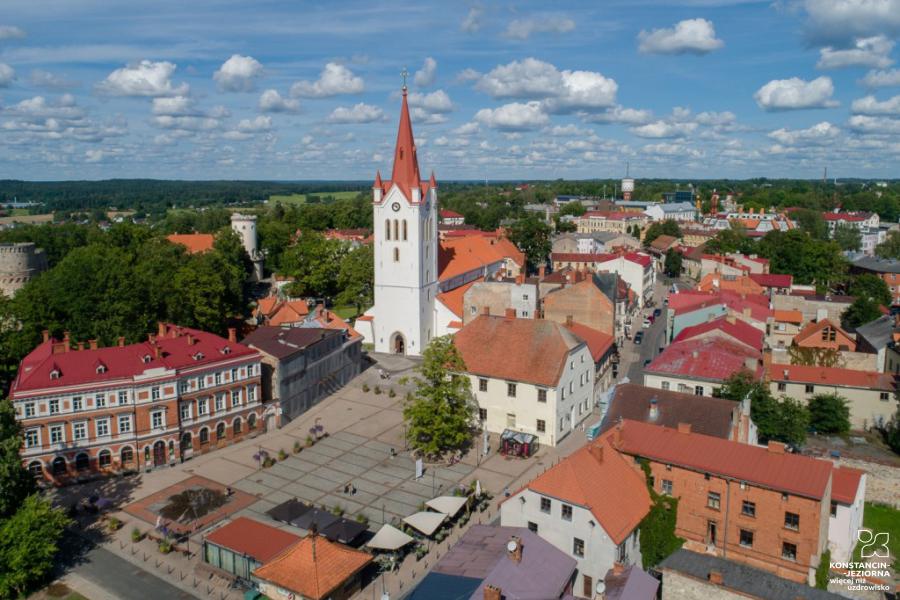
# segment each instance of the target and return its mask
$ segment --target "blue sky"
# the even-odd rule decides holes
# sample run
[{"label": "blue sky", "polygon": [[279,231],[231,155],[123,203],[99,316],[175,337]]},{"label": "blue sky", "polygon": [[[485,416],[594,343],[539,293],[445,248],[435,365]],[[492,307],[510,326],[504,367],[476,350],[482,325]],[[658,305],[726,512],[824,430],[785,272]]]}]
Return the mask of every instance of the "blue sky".
[{"label": "blue sky", "polygon": [[675,1],[621,0],[573,2],[333,2],[215,1],[5,0],[0,7],[0,178],[49,179],[128,177],[203,179],[368,179],[378,169],[389,172],[399,106],[400,70],[407,67],[421,167],[441,179],[621,177],[627,161],[636,177],[820,177],[824,166],[837,177],[898,177],[900,161],[900,0]]}]

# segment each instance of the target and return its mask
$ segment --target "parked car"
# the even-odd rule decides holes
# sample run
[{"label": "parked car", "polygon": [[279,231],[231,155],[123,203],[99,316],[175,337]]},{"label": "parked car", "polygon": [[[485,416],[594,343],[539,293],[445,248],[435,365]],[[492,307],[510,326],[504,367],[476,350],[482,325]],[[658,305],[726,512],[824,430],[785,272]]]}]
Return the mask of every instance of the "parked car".
[{"label": "parked car", "polygon": [[661,309],[658,308],[654,310],[653,315],[654,318],[658,318],[662,313]]},{"label": "parked car", "polygon": [[646,367],[652,362],[652,359],[645,359],[643,363],[643,366]]},{"label": "parked car", "polygon": [[638,331],[635,335],[633,340],[636,345],[640,345],[642,341],[643,335],[643,331]]},{"label": "parked car", "polygon": [[642,328],[646,329],[650,327],[653,321],[649,318],[645,318],[642,323]]}]

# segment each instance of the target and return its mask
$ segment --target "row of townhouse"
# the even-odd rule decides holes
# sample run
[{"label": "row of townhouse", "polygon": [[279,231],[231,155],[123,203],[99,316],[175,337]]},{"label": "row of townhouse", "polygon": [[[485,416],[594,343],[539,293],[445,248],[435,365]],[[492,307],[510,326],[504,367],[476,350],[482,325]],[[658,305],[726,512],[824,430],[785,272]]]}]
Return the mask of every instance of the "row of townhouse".
[{"label": "row of townhouse", "polygon": [[9,394],[24,435],[23,462],[32,473],[59,483],[91,472],[149,468],[170,464],[230,443],[265,425],[260,384],[260,353],[236,341],[235,331],[230,329],[228,339],[198,330],[160,323],[158,332],[141,343],[126,345],[121,337],[117,346],[99,347],[94,341],[74,347],[67,334],[61,341],[44,334],[44,341],[23,359]]}]

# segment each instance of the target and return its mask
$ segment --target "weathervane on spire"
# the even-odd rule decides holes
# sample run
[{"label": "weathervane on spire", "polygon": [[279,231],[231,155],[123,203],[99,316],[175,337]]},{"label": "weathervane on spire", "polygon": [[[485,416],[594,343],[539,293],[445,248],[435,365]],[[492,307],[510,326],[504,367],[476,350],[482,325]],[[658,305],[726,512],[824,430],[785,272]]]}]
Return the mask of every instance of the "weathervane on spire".
[{"label": "weathervane on spire", "polygon": [[404,66],[404,68],[400,73],[403,80],[402,90],[405,91],[407,90],[407,78],[409,74],[407,69]]}]

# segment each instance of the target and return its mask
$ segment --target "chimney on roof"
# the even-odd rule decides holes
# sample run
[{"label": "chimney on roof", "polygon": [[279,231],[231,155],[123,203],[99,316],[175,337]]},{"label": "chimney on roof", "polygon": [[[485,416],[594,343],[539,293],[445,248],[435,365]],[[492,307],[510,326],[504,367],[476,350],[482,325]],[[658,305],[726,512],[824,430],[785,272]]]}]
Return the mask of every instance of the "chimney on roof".
[{"label": "chimney on roof", "polygon": [[612,570],[614,575],[620,575],[624,572],[625,568],[623,564],[619,562],[615,562],[613,565]]},{"label": "chimney on roof", "polygon": [[505,318],[510,319],[515,319],[516,317],[516,309],[514,308],[506,308],[505,311]]},{"label": "chimney on roof", "polygon": [[589,452],[594,459],[599,463],[603,463],[603,447],[600,443],[595,443],[589,446]]},{"label": "chimney on roof", "polygon": [[694,359],[698,359],[699,357],[699,353],[697,350],[693,350],[692,353],[692,358]]},{"label": "chimney on roof", "polygon": [[539,266],[538,271],[538,275],[540,279],[544,279],[546,272],[546,268],[543,264]]},{"label": "chimney on roof", "polygon": [[751,308],[749,307],[745,307],[742,311],[743,316],[749,318],[751,315]]},{"label": "chimney on roof", "polygon": [[573,315],[566,315],[565,325],[570,328],[574,323]]},{"label": "chimney on roof", "polygon": [[785,454],[785,444],[780,442],[769,440],[767,449],[769,453],[776,454]]},{"label": "chimney on roof", "polygon": [[522,558],[523,546],[521,539],[517,536],[513,536],[507,546],[507,552],[509,559],[516,563],[520,563]]},{"label": "chimney on roof", "polygon": [[166,333],[166,324],[163,322],[158,322],[158,337],[162,338],[165,337]]},{"label": "chimney on roof", "polygon": [[77,349],[78,351],[82,351],[84,348],[84,342],[80,341],[78,342],[77,343]]},{"label": "chimney on roof", "polygon": [[690,423],[679,422],[677,426],[677,431],[680,433],[691,433],[691,431],[692,427]]},{"label": "chimney on roof", "polygon": [[71,348],[70,339],[70,334],[68,331],[64,331],[63,339],[64,349],[65,352],[69,352]]},{"label": "chimney on roof", "polygon": [[88,339],[89,348],[92,350],[97,350],[98,348],[98,343],[97,339],[90,339],[89,341]]},{"label": "chimney on roof", "polygon": [[723,578],[722,573],[718,571],[713,570],[709,572],[708,577],[709,582],[714,585],[719,585],[719,586],[723,585]]},{"label": "chimney on roof", "polygon": [[649,415],[649,420],[654,421],[658,418],[659,412],[658,405],[658,401],[655,397],[650,400]]},{"label": "chimney on roof", "polygon": [[42,337],[44,343],[48,342],[50,338],[49,334],[49,330],[43,330],[42,333]]},{"label": "chimney on roof", "polygon": [[187,337],[187,343],[190,347],[196,343],[196,338],[190,333],[188,333],[186,337]]},{"label": "chimney on roof", "polygon": [[486,585],[483,591],[483,600],[502,600],[501,589],[492,585]]},{"label": "chimney on roof", "polygon": [[229,328],[228,329],[228,341],[231,343],[236,343],[236,328],[232,327],[231,327]]},{"label": "chimney on roof", "polygon": [[154,353],[154,357],[157,359],[161,358],[161,352],[162,354],[161,348],[159,345],[154,343],[153,345]]},{"label": "chimney on roof", "polygon": [[787,369],[783,369],[783,377],[785,380],[789,380],[789,370]]},{"label": "chimney on roof", "polygon": [[117,346],[120,347],[124,347],[125,345],[125,338],[124,336],[120,336],[117,340]]}]

